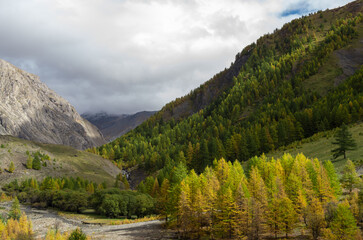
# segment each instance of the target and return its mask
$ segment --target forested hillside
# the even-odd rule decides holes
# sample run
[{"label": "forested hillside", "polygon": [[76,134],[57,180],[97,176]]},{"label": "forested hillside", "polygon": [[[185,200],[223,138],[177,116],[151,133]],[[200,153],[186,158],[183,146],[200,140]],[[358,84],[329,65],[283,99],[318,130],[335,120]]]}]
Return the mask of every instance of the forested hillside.
[{"label": "forested hillside", "polygon": [[234,84],[209,105],[190,117],[166,121],[161,115],[165,109],[126,135],[98,148],[89,150],[111,160],[123,167],[139,165],[151,172],[164,168],[159,174],[162,180],[172,168],[181,164],[200,173],[216,159],[224,158],[231,161],[237,160],[244,161],[256,155],[267,152],[295,141],[311,136],[315,133],[362,120],[363,116],[363,72],[361,58],[355,59],[355,63],[351,65],[352,77],[341,68],[327,76],[327,68],[341,64],[339,60],[334,58],[338,50],[354,48],[361,52],[363,33],[362,15],[363,5],[362,1],[356,1],[341,8],[313,14],[292,21],[273,33],[265,35],[239,53],[236,57],[248,56],[247,60],[242,66],[238,76],[234,78]]},{"label": "forested hillside", "polygon": [[[3,154],[9,157],[6,177],[23,170],[35,172],[42,161],[43,167],[52,177],[31,176],[27,178],[15,179],[2,187],[4,199],[15,195],[21,202],[42,208],[52,208],[77,214],[96,214],[103,218],[122,219],[140,221],[162,217],[175,236],[184,239],[298,239],[349,240],[362,239],[361,229],[363,225],[363,182],[355,165],[362,163],[359,155],[362,151],[360,142],[363,116],[363,0],[359,0],[337,9],[317,12],[292,21],[273,33],[265,35],[238,53],[232,65],[186,96],[176,99],[135,129],[107,144],[87,150],[108,159],[101,159],[116,168],[113,164],[125,169],[103,184],[88,176],[105,165],[101,160],[83,170],[84,178],[76,176],[54,174],[61,171],[63,165],[49,164],[45,153],[27,152],[14,168],[11,144],[4,141]],[[91,164],[101,157],[76,151],[68,152],[57,146],[36,145],[55,154],[60,151],[74,166],[88,166],[83,162],[88,156]],[[298,150],[305,147],[311,150],[306,156]],[[329,160],[333,158],[332,149],[340,160],[336,163]],[[131,178],[131,189],[128,181],[133,174],[139,175],[137,180]]]}]

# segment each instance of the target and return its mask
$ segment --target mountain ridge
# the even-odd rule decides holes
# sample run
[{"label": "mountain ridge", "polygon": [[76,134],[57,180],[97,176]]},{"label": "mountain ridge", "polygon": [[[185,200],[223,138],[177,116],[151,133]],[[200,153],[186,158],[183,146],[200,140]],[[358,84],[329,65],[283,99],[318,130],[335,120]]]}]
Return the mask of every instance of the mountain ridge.
[{"label": "mountain ridge", "polygon": [[143,111],[133,114],[107,114],[106,112],[94,113],[96,114],[88,113],[84,113],[80,115],[86,119],[97,127],[102,133],[104,137],[107,141],[111,141],[125,134],[133,129],[142,123],[157,112],[155,111]]},{"label": "mountain ridge", "polygon": [[46,143],[61,144],[73,146],[79,149],[84,149],[105,143],[101,133],[98,129],[86,120],[82,118],[71,104],[41,82],[38,76],[29,73],[18,68],[4,60],[0,60],[0,89],[1,93],[0,100],[0,135],[11,135],[30,140]]},{"label": "mountain ridge", "polygon": [[[343,53],[342,58],[350,55],[348,49],[361,49],[363,33],[362,22],[363,1],[359,0],[336,9],[321,11],[293,20],[271,34],[266,34],[237,54],[237,59],[245,55],[247,59],[242,66],[237,77],[233,77],[233,85],[211,100],[210,104],[191,115],[179,117],[172,116],[164,120],[163,115],[167,112],[173,113],[177,107],[187,99],[192,99],[194,92],[183,98],[179,98],[168,104],[159,112],[134,130],[110,143],[102,146],[92,151],[120,164],[127,167],[139,165],[151,173],[163,169],[159,174],[160,179],[167,178],[170,171],[181,163],[200,174],[206,166],[213,164],[213,160],[223,158],[230,161],[238,160],[244,161],[250,158],[313,135],[318,132],[339,127],[342,123],[349,124],[360,120],[363,114],[359,81],[362,73],[359,67],[363,64],[360,52],[351,71],[344,71],[333,56],[338,53]],[[334,84],[335,79],[342,75],[338,85]],[[332,69],[337,71],[332,73]]]}]

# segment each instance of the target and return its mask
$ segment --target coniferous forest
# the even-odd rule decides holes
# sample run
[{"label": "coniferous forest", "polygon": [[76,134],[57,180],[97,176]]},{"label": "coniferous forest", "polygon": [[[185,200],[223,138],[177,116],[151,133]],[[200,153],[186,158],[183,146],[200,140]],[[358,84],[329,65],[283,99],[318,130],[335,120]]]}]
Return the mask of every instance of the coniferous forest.
[{"label": "coniferous forest", "polygon": [[181,102],[194,98],[209,82],[189,94],[167,105],[157,114],[130,133],[108,144],[88,150],[111,160],[120,167],[126,168],[139,166],[152,175],[139,184],[138,191],[149,194],[157,200],[156,207],[171,227],[175,227],[183,237],[196,239],[203,238],[225,238],[258,239],[269,237],[310,236],[314,239],[360,239],[359,224],[362,220],[362,205],[361,182],[351,161],[347,162],[343,176],[339,175],[330,161],[321,162],[317,159],[308,159],[302,155],[294,157],[286,155],[279,159],[267,159],[263,154],[324,131],[363,121],[363,66],[358,67],[354,74],[328,89],[309,88],[310,80],[315,75],[319,77],[320,71],[335,51],[344,48],[362,36],[362,12],[347,13],[342,10],[333,13],[321,11],[295,20],[271,34],[265,35],[239,53],[236,60],[247,55],[248,59],[242,67],[232,86],[214,100],[212,104],[190,116],[165,119],[165,112],[173,113]]},{"label": "coniferous forest", "polygon": [[[363,213],[363,182],[355,164],[346,153],[357,148],[348,127],[354,124],[361,124],[363,119],[363,64],[356,65],[352,74],[345,74],[341,68],[326,75],[325,69],[338,61],[335,54],[361,44],[363,36],[363,1],[356,1],[342,8],[316,12],[292,21],[270,34],[266,34],[237,54],[234,62],[244,61],[232,84],[214,97],[210,104],[203,108],[197,109],[200,94],[226,74],[226,69],[187,95],[168,104],[160,111],[129,133],[107,144],[86,150],[111,161],[119,168],[128,171],[140,168],[147,176],[131,190],[127,177],[119,173],[113,186],[80,178],[60,178],[46,177],[41,180],[29,179],[8,183],[2,188],[7,194],[18,198],[22,202],[37,207],[80,213],[87,209],[93,209],[97,214],[109,218],[124,218],[132,219],[158,214],[165,222],[166,227],[175,231],[180,239],[304,239],[347,240],[362,239]],[[332,161],[306,157],[303,153],[294,156],[285,153],[281,158],[268,158],[266,154],[317,134],[334,129],[338,131],[334,144],[337,148],[330,151]],[[179,105],[192,101],[193,114],[182,114]],[[10,225],[17,225],[16,221],[24,222],[25,232],[31,232],[25,216],[10,220]],[[27,168],[36,170],[34,160],[29,154]],[[0,234],[4,227],[0,220]]]}]

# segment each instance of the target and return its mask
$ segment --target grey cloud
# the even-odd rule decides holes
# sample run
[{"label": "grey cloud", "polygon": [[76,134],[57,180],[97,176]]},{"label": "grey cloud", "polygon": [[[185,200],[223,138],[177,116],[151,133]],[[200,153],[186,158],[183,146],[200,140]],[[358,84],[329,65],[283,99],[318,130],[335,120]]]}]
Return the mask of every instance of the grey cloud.
[{"label": "grey cloud", "polygon": [[[280,13],[287,9],[285,6],[293,6],[299,1],[290,0],[291,4],[286,4],[280,8],[271,6],[281,5],[282,0],[260,1],[249,1],[230,0],[221,2],[217,0],[156,0],[152,1],[138,0],[84,0],[70,1],[20,0],[14,1],[0,0],[0,57],[28,71],[39,75],[42,81],[73,104],[79,112],[89,112],[106,111],[112,113],[131,113],[143,110],[157,110],[169,101],[186,94],[229,65],[236,53],[263,34],[280,26],[289,19],[277,17]],[[325,8],[343,4],[343,0],[333,1],[324,0],[322,4],[311,0],[308,5],[312,8]]]}]

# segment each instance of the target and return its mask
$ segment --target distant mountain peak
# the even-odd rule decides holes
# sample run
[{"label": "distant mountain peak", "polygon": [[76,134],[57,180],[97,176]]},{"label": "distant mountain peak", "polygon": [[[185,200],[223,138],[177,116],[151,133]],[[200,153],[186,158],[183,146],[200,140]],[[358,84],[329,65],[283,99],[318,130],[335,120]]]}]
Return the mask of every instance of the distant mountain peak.
[{"label": "distant mountain peak", "polygon": [[81,116],[86,119],[99,128],[106,140],[111,141],[125,134],[135,128],[155,113],[155,111],[143,111],[133,114],[109,114],[105,112],[91,113],[85,113]]}]

